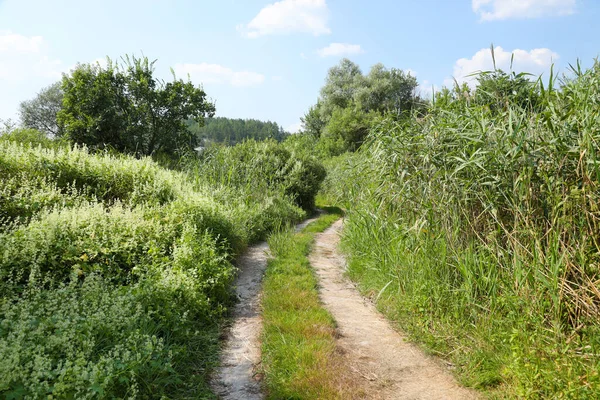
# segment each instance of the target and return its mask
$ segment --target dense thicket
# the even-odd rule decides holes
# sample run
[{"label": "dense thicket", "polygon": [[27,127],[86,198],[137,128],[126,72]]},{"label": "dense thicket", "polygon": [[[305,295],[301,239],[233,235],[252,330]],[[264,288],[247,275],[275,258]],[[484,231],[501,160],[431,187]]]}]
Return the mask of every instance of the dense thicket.
[{"label": "dense thicket", "polygon": [[[87,149],[47,139],[44,134],[30,130],[19,130],[0,136],[0,354],[0,398],[212,398],[206,377],[217,360],[219,323],[231,300],[230,285],[235,274],[232,260],[249,242],[265,237],[272,229],[302,218],[306,213],[298,206],[308,193],[316,193],[323,177],[321,172],[311,181],[297,181],[312,170],[323,171],[313,160],[297,157],[275,142],[246,144],[235,148],[213,148],[203,161],[195,158],[180,161],[181,172],[166,170],[148,158],[137,159],[119,154],[90,153]],[[235,182],[223,179],[244,172]]]},{"label": "dense thicket", "polygon": [[228,144],[232,145],[248,139],[260,140],[271,139],[278,141],[284,140],[289,134],[282,129],[277,123],[268,121],[268,122],[252,119],[234,119],[222,117],[207,118],[203,125],[192,121],[188,121],[188,127],[193,134],[198,138],[201,144],[206,144],[212,142]]},{"label": "dense thicket", "polygon": [[546,83],[499,71],[483,74],[475,91],[462,88],[440,93],[425,115],[400,121],[390,117],[374,125],[367,144],[357,153],[331,160],[326,191],[347,206],[348,212],[343,244],[350,257],[349,273],[367,293],[376,293],[379,306],[417,339],[455,363],[465,383],[509,397],[544,398],[597,398],[600,394],[600,285],[600,258],[598,205],[600,201],[600,63],[588,70],[574,69],[572,78],[558,82],[554,76]]}]

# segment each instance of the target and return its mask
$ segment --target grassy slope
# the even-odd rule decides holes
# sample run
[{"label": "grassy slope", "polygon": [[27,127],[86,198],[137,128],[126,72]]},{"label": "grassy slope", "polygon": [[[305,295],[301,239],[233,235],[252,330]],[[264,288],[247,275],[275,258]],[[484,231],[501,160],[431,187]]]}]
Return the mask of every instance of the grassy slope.
[{"label": "grassy slope", "polygon": [[[226,186],[206,178],[210,165],[201,167],[195,175],[167,170],[147,159],[139,160],[123,156],[97,155],[63,146],[33,147],[2,139],[0,145],[0,318],[0,397],[15,398],[111,398],[115,396],[133,398],[214,398],[206,383],[208,374],[217,361],[219,322],[230,301],[229,285],[235,275],[231,260],[248,242],[262,237],[275,226],[299,220],[304,213],[275,187],[273,191],[250,179],[244,187]],[[267,179],[255,173],[254,179]]]},{"label": "grassy slope", "polygon": [[323,215],[316,221],[308,225],[301,233],[295,234],[290,230],[272,235],[269,242],[274,257],[269,263],[263,286],[263,310],[264,326],[262,350],[263,366],[269,399],[349,399],[354,395],[353,385],[346,379],[344,369],[335,353],[335,322],[332,317],[323,307],[318,297],[317,280],[307,258],[314,240],[315,233],[323,231],[339,218],[339,210],[329,209],[337,213]]}]

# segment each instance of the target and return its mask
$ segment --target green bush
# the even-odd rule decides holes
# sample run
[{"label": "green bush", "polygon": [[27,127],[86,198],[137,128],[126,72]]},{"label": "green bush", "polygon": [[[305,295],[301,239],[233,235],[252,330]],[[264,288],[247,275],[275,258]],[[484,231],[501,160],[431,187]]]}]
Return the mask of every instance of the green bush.
[{"label": "green bush", "polygon": [[129,157],[115,156],[104,154],[92,155],[84,148],[66,148],[48,149],[28,146],[9,141],[0,141],[0,179],[4,180],[14,176],[26,174],[29,178],[40,177],[46,178],[62,190],[69,190],[74,187],[84,195],[108,203],[118,200],[135,204],[144,203],[163,204],[175,198],[181,185],[180,181],[186,182],[184,177],[161,168],[148,158],[137,160]]},{"label": "green bush", "polygon": [[74,282],[53,290],[29,290],[18,302],[5,302],[0,308],[0,351],[3,361],[0,365],[0,393],[4,398],[21,399],[72,398],[155,398],[160,397],[209,398],[210,394],[206,382],[206,372],[216,360],[206,355],[215,352],[218,345],[215,328],[195,319],[199,315],[182,302],[175,287],[168,288],[146,282],[127,287],[115,287],[97,276],[92,275],[81,284]]},{"label": "green bush", "polygon": [[[219,324],[232,300],[231,285],[236,273],[231,261],[248,243],[265,237],[272,230],[305,216],[287,191],[291,179],[308,179],[304,165],[279,145],[254,143],[240,149],[214,151],[214,158],[201,163],[182,160],[179,164],[187,171],[168,171],[150,160],[107,154],[90,154],[86,149],[65,147],[45,148],[12,140],[0,140],[0,359],[0,397],[13,398],[214,398],[208,386],[208,376],[218,357]],[[303,193],[317,188],[298,185],[293,190]]]},{"label": "green bush", "polygon": [[271,139],[260,143],[251,139],[232,147],[216,146],[209,149],[204,153],[199,164],[192,166],[193,173],[215,184],[234,187],[261,197],[270,194],[277,196],[288,196],[294,200],[296,204],[306,210],[312,210],[314,206],[314,198],[325,176],[325,171],[323,167],[317,160],[310,156],[290,151],[283,145]]}]

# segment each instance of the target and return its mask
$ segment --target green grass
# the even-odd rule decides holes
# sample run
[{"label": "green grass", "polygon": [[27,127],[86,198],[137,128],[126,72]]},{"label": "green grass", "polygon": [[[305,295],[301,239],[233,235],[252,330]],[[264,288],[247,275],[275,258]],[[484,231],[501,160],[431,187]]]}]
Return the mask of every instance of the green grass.
[{"label": "green grass", "polygon": [[262,340],[262,364],[269,399],[345,399],[352,398],[355,389],[348,379],[344,368],[335,352],[335,322],[332,317],[323,307],[319,299],[316,278],[308,260],[308,256],[316,233],[323,231],[339,218],[342,213],[339,209],[331,208],[327,211],[336,213],[324,215],[304,228],[301,233],[295,234],[291,229],[272,235],[269,244],[274,257],[269,262],[263,286],[263,312],[264,330]]},{"label": "green grass", "polygon": [[[559,82],[552,76],[547,84],[539,81],[521,88],[532,92],[518,98],[535,99],[535,105],[515,101],[512,90],[487,93],[496,100],[491,104],[465,89],[441,94],[425,115],[404,120],[388,118],[375,128],[360,152],[328,161],[328,175],[322,196],[348,210],[342,245],[348,256],[350,275],[366,295],[376,299],[379,308],[429,351],[453,362],[460,380],[494,398],[600,398],[600,259],[598,207],[600,200],[600,96],[600,63],[585,71],[576,66],[570,79]],[[502,86],[512,87],[511,77],[503,77]]]}]

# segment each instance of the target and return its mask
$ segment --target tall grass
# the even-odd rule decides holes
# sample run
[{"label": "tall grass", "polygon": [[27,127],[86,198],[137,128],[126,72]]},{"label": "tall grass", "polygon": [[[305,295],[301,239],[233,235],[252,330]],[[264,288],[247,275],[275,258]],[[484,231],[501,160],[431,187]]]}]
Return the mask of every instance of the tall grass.
[{"label": "tall grass", "polygon": [[341,192],[326,184],[331,196],[345,199],[349,211],[343,243],[350,256],[350,273],[391,317],[434,352],[453,360],[464,382],[501,397],[556,398],[594,398],[600,396],[600,323],[599,217],[600,186],[600,63],[588,70],[573,67],[572,78],[560,81],[554,76],[530,86],[530,98],[536,98],[536,107],[512,101],[510,95],[500,98],[493,108],[461,93],[440,98],[425,117],[398,121],[389,118],[377,127],[361,153],[336,164],[328,179],[338,176],[343,182]]}]

